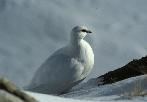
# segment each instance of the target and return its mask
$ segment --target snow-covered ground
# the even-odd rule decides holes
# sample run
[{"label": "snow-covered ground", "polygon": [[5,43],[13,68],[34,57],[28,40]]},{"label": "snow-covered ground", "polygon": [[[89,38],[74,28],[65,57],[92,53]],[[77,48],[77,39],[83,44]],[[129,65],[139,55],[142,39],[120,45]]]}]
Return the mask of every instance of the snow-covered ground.
[{"label": "snow-covered ground", "polygon": [[[41,102],[48,102],[52,101],[59,102],[57,101],[62,102],[60,101],[67,102],[73,101],[76,102],[84,102],[88,101],[90,102],[94,101],[99,102],[108,102],[106,101],[113,102],[115,101],[120,102],[124,101],[127,102],[146,102],[147,100],[147,96],[142,96],[145,94],[147,94],[147,85],[146,87],[147,79],[147,75],[141,75],[143,76],[139,76],[127,79],[113,84],[105,85],[101,86],[97,86],[96,84],[91,85],[90,83],[85,83],[81,85],[78,85],[75,89],[68,93],[63,95],[60,97],[48,95],[35,93],[27,92],[29,94],[37,99]],[[74,90],[77,89],[76,91]],[[65,97],[67,98],[62,98]]]}]

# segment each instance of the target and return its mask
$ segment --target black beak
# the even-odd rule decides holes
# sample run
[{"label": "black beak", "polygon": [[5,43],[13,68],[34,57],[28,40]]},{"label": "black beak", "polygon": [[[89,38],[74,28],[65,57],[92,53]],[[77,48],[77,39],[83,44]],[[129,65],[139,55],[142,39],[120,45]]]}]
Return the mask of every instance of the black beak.
[{"label": "black beak", "polygon": [[85,31],[88,33],[92,33],[93,32],[89,30]]},{"label": "black beak", "polygon": [[89,30],[83,29],[80,31],[88,33],[93,33]]}]

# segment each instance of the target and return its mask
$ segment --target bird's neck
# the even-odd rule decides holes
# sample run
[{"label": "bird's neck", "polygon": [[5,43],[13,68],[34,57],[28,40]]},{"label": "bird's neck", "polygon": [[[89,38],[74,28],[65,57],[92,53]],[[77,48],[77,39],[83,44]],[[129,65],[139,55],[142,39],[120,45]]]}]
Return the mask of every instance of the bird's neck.
[{"label": "bird's neck", "polygon": [[71,36],[69,44],[70,44],[71,48],[77,49],[75,48],[79,47],[80,43],[84,40],[83,39],[79,39],[72,36]]},{"label": "bird's neck", "polygon": [[70,52],[73,53],[74,53],[73,56],[75,53],[76,56],[80,54],[82,47],[82,42],[84,42],[84,39],[77,39],[71,38],[69,45]]}]

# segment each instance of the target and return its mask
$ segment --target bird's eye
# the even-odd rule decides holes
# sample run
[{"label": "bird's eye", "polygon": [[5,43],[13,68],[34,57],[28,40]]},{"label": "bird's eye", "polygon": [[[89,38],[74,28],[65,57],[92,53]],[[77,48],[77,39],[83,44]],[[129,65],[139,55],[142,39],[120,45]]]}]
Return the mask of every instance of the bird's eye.
[{"label": "bird's eye", "polygon": [[87,32],[88,31],[84,29],[80,30],[83,32]]}]

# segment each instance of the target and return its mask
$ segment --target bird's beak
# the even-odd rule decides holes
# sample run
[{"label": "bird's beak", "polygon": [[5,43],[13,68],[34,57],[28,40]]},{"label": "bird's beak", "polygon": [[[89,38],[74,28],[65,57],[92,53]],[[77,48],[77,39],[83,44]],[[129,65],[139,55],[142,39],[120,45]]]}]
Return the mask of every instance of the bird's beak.
[{"label": "bird's beak", "polygon": [[92,31],[90,30],[85,31],[88,33],[92,33]]}]

